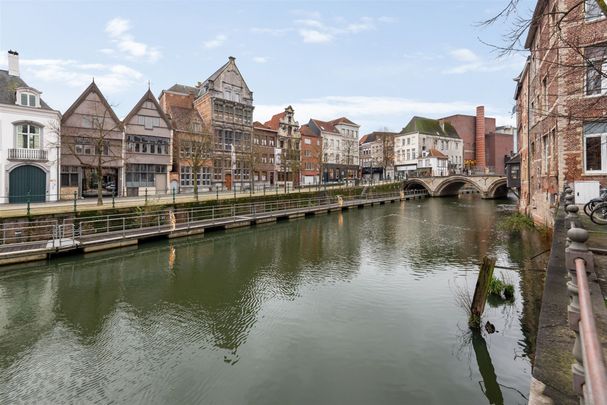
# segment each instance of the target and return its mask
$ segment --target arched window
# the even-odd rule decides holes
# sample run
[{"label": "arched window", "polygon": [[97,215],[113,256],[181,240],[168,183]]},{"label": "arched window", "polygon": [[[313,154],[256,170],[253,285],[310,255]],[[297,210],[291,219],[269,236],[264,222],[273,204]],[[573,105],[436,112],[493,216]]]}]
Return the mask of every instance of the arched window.
[{"label": "arched window", "polygon": [[17,125],[16,132],[17,139],[16,140],[16,148],[27,149],[40,149],[40,144],[41,132],[40,127],[32,124],[26,123],[22,123]]}]

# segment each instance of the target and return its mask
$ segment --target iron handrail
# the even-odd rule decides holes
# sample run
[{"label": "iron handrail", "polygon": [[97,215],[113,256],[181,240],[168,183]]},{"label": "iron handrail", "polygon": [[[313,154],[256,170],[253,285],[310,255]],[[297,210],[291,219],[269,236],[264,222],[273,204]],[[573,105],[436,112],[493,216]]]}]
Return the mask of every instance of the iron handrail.
[{"label": "iron handrail", "polygon": [[579,326],[583,347],[583,358],[585,369],[585,400],[592,404],[607,404],[607,370],[595,322],[590,295],[585,262],[582,258],[575,259],[580,316]]}]

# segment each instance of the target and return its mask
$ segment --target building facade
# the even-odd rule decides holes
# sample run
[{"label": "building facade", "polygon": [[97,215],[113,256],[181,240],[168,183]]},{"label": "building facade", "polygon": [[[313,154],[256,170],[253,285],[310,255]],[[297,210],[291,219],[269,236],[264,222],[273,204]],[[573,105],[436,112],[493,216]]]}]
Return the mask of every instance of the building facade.
[{"label": "building facade", "polygon": [[300,182],[301,164],[301,136],[299,128],[299,123],[295,120],[293,108],[289,105],[283,112],[275,115],[263,125],[277,132],[276,167],[278,183],[283,185],[288,182],[292,186],[298,186]]},{"label": "building facade", "polygon": [[464,159],[463,158],[464,154],[463,143],[456,130],[450,123],[416,116],[412,118],[405,128],[395,136],[394,145],[394,156],[395,174],[397,178],[402,178],[417,172],[420,157],[422,158],[426,157],[432,148],[447,156],[448,162],[448,169],[446,175],[462,172]]},{"label": "building facade", "polygon": [[342,117],[331,121],[323,121],[315,119],[310,119],[308,126],[312,132],[321,137],[322,141],[321,157],[321,174],[323,182],[341,181],[345,180],[358,178],[359,174],[359,157],[358,136],[360,126],[345,117]]},{"label": "building facade", "polygon": [[373,132],[363,136],[359,141],[359,156],[361,171],[361,177],[365,179],[381,180],[394,178],[394,140],[397,133],[389,132]]},{"label": "building facade", "polygon": [[320,166],[322,146],[321,143],[321,137],[312,131],[309,126],[306,124],[301,126],[300,130],[301,138],[301,185],[315,185],[320,184],[321,180],[320,173]]},{"label": "building facade", "polygon": [[167,90],[163,91],[160,97],[160,104],[165,112],[174,106],[180,108],[195,109],[201,118],[203,127],[211,134],[213,141],[210,155],[212,159],[211,164],[211,183],[215,188],[231,189],[235,187],[239,189],[250,186],[251,167],[250,162],[252,133],[253,95],[236,65],[235,58],[230,57],[228,61],[207,79],[193,87],[184,85],[176,84]]},{"label": "building facade", "polygon": [[253,137],[251,159],[253,174],[253,180],[256,188],[263,187],[272,187],[277,184],[276,161],[275,163],[277,145],[278,131],[256,121],[253,124]]},{"label": "building facade", "polygon": [[166,194],[169,190],[169,173],[172,168],[172,130],[170,122],[160,107],[153,93],[148,90],[123,121],[125,150],[124,157],[125,166],[121,183],[123,186],[122,195],[137,196],[149,194]]},{"label": "building facade", "polygon": [[60,141],[59,137],[60,123],[60,114],[47,105],[41,98],[41,92],[27,85],[20,77],[19,54],[14,51],[8,51],[8,70],[0,70],[0,173],[1,203],[15,203],[56,201],[59,195]]},{"label": "building facade", "polygon": [[463,142],[464,148],[464,169],[472,173],[491,173],[503,175],[505,166],[504,157],[514,151],[514,137],[512,131],[505,127],[496,127],[496,122],[495,118],[485,116],[485,111],[484,106],[478,106],[474,116],[459,114],[442,118],[438,121],[445,122],[449,122],[455,129]]},{"label": "building facade", "polygon": [[523,70],[517,79],[515,95],[517,117],[518,151],[521,163],[521,194],[518,207],[539,223],[552,226],[559,196],[565,184],[573,185],[580,181],[594,181],[598,184],[607,185],[607,120],[604,115],[607,110],[607,79],[605,75],[607,63],[607,19],[595,1],[555,0],[543,0],[537,2],[531,26],[524,45],[529,51],[529,56]]},{"label": "building facade", "polygon": [[93,81],[63,115],[61,122],[61,197],[67,199],[73,198],[74,193],[79,196],[86,197],[96,197],[100,191],[104,195],[109,196],[114,195],[121,196],[124,189],[122,181],[123,177],[123,128],[121,120],[118,118],[98,87]]}]

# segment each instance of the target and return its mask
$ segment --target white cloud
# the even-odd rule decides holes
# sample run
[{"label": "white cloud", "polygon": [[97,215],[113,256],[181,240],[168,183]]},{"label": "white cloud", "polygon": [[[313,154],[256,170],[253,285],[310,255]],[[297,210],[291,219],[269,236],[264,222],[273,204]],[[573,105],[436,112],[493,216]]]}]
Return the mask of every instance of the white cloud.
[{"label": "white cloud", "polygon": [[300,29],[299,33],[304,43],[323,43],[330,42],[333,38],[333,36],[327,33],[319,32],[321,31],[314,30]]},{"label": "white cloud", "polygon": [[268,60],[268,58],[267,57],[259,56],[255,56],[257,57],[253,57],[253,61],[260,64],[266,63]]},{"label": "white cloud", "polygon": [[[342,116],[346,116],[362,126],[361,133],[369,132],[386,126],[396,131],[405,126],[412,116],[417,115],[426,116],[432,118],[438,118],[458,113],[469,114],[474,114],[476,103],[461,101],[444,101],[437,102],[416,100],[397,97],[350,96],[325,96],[327,97],[303,99],[292,104],[301,123],[307,122],[309,118],[315,118],[323,120],[333,119]],[[261,105],[257,104],[255,108],[255,119],[263,122],[276,113],[284,110],[284,105]],[[487,113],[492,112],[491,108],[487,107]]]},{"label": "white cloud", "polygon": [[62,83],[70,87],[83,88],[89,84],[94,77],[96,82],[102,87],[104,92],[115,93],[122,91],[135,84],[142,82],[143,74],[136,70],[127,66],[120,64],[81,63],[75,60],[67,59],[22,59],[20,62],[29,77],[39,80],[54,83]]},{"label": "white cloud", "polygon": [[509,55],[498,58],[483,58],[466,48],[460,48],[449,51],[449,53],[455,61],[455,65],[442,71],[446,74],[462,74],[474,72],[492,72],[504,70],[511,70],[514,72],[521,70],[526,59],[521,55]]},{"label": "white cloud", "polygon": [[130,33],[131,27],[130,21],[119,17],[117,17],[107,22],[105,31],[110,38],[111,42],[115,44],[116,49],[108,48],[104,48],[99,51],[107,55],[113,55],[118,52],[130,59],[142,60],[147,60],[153,62],[157,61],[162,56],[160,51],[157,48],[135,40]]},{"label": "white cloud", "polygon": [[391,17],[362,17],[355,21],[348,21],[342,17],[334,17],[331,24],[325,24],[322,19],[319,13],[311,13],[298,10],[294,10],[291,12],[303,18],[294,19],[293,24],[295,28],[277,28],[255,27],[251,31],[257,33],[266,33],[272,35],[282,35],[290,31],[296,31],[304,43],[312,43],[319,44],[332,42],[336,37],[360,33],[365,31],[376,30],[378,23],[386,24],[396,21]]},{"label": "white cloud", "polygon": [[212,39],[203,42],[203,46],[208,49],[211,49],[219,47],[224,44],[227,39],[228,39],[226,35],[222,34],[219,34]]}]

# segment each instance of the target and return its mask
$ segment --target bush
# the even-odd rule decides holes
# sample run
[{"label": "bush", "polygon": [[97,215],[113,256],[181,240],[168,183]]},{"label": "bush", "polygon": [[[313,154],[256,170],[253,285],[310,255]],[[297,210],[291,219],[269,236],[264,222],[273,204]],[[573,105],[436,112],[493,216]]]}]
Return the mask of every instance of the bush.
[{"label": "bush", "polygon": [[505,231],[514,232],[521,231],[527,229],[536,229],[535,225],[530,217],[517,212],[510,215],[498,223],[498,228]]},{"label": "bush", "polygon": [[494,277],[492,277],[489,286],[489,294],[497,298],[504,299],[510,301],[514,300],[514,286],[511,284],[506,282],[505,280]]}]

